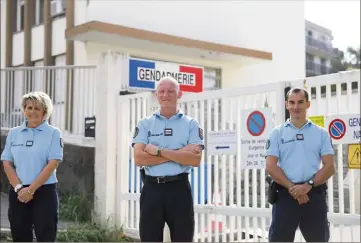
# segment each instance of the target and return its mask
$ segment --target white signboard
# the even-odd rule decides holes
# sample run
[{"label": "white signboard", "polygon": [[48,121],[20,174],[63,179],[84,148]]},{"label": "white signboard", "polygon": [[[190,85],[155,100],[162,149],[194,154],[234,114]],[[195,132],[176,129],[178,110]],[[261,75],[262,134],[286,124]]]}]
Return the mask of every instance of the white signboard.
[{"label": "white signboard", "polygon": [[242,169],[250,169],[255,168],[260,169],[265,167],[266,144],[273,127],[272,114],[272,110],[269,108],[259,108],[261,109],[244,110],[242,113],[242,122],[241,141],[242,163]]},{"label": "white signboard", "polygon": [[346,115],[340,115],[326,116],[325,128],[328,132],[332,140],[332,144],[353,144],[360,143],[361,136],[360,127],[361,118],[360,120],[360,114],[348,114]]},{"label": "white signboard", "polygon": [[236,154],[237,150],[237,144],[236,131],[231,130],[233,131],[212,131],[208,132],[207,143],[207,151],[208,155],[219,155],[232,154]]}]

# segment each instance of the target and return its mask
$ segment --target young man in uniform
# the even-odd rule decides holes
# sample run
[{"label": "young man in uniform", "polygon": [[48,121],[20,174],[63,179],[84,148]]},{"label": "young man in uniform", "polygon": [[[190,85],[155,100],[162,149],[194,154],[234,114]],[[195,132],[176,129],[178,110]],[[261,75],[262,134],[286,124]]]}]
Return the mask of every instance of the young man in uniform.
[{"label": "young man in uniform", "polygon": [[203,135],[203,131],[200,127],[198,121],[184,114],[177,106],[177,102],[182,96],[178,82],[169,76],[159,81],[156,92],[156,96],[160,106],[160,109],[150,116],[140,120],[135,130],[132,145],[134,148],[134,160],[136,165],[142,167],[143,179],[144,184],[140,198],[140,237],[142,242],[163,242],[163,230],[166,222],[169,227],[172,241],[192,242],[194,231],[194,210],[190,184],[188,178],[191,167],[198,167],[201,161],[202,151],[204,148]]},{"label": "young man in uniform", "polygon": [[[328,211],[326,201],[326,182],[334,173],[334,152],[331,139],[327,131],[306,118],[306,112],[310,105],[309,96],[306,90],[299,88],[294,88],[287,93],[286,108],[290,113],[290,118],[283,124],[273,129],[267,144],[267,149],[266,168],[278,188],[277,199],[272,209],[272,222],[269,231],[269,242],[294,242],[295,232],[298,226],[307,242],[327,242],[329,239],[329,226],[327,216]],[[320,170],[320,161],[322,161],[323,166]]]}]

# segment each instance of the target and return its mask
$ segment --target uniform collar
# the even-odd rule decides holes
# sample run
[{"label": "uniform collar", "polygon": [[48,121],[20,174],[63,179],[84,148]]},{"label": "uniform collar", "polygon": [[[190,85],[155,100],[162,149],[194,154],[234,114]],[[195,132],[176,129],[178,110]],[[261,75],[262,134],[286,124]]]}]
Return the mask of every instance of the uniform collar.
[{"label": "uniform collar", "polygon": [[[184,113],[182,109],[178,109],[178,112],[176,114],[169,118],[169,119],[173,119],[180,118],[184,115]],[[166,119],[165,117],[160,114],[160,109],[158,109],[154,114],[155,116],[160,117]]]},{"label": "uniform collar", "polygon": [[[299,129],[302,129],[306,127],[310,126],[314,123],[310,120],[308,119],[305,120],[307,120],[305,124]],[[284,127],[290,126],[294,128],[296,127],[291,123],[289,117],[284,124]]]},{"label": "uniform collar", "polygon": [[[39,131],[43,131],[45,128],[46,127],[49,125],[47,120],[44,120],[39,126],[35,128],[35,129]],[[21,126],[21,131],[24,131],[30,129],[27,126],[27,120],[25,120]]]}]

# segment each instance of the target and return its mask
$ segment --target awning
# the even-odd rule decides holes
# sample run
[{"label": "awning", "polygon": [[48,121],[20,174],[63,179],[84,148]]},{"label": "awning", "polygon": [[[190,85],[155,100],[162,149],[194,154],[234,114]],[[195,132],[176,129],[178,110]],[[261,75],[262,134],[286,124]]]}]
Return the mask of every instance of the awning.
[{"label": "awning", "polygon": [[262,62],[272,60],[272,53],[253,49],[238,47],[210,42],[197,40],[171,35],[145,30],[96,21],[91,21],[66,30],[65,37],[67,40],[86,41],[96,42],[106,44],[119,45],[123,47],[153,52],[161,52],[173,55],[197,58],[204,58],[209,60],[240,63],[244,65]]}]

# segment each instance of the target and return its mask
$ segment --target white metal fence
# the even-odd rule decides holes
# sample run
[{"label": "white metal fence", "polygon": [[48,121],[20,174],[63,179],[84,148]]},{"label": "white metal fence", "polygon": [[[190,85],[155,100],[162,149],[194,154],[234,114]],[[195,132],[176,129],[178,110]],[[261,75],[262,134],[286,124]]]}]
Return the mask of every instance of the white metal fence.
[{"label": "white metal fence", "polygon": [[96,99],[95,92],[96,70],[96,66],[46,66],[44,67],[27,67],[7,68],[1,69],[1,121],[1,129],[9,129],[13,127],[18,126],[24,121],[24,116],[21,110],[21,97],[25,94],[32,91],[42,91],[47,93],[53,101],[54,108],[53,113],[50,119],[50,124],[59,128],[62,132],[77,135],[84,135],[84,118],[95,116],[95,111]]},{"label": "white metal fence", "polygon": [[[239,143],[237,155],[208,156],[206,147],[200,166],[193,169],[189,177],[192,187],[193,198],[195,207],[195,234],[194,241],[225,242],[232,241],[267,241],[271,214],[271,207],[266,200],[266,194],[267,186],[265,182],[265,169],[241,169],[242,155]],[[289,86],[304,86],[304,81],[294,81],[204,92],[196,95],[192,94],[186,95],[181,99],[180,106],[185,112],[198,120],[205,131],[211,131],[236,129],[239,142],[242,123],[241,114],[242,109],[269,107],[273,109],[274,125],[284,123],[284,87]],[[139,216],[139,200],[142,184],[140,179],[139,170],[135,165],[133,159],[133,151],[130,146],[133,131],[138,121],[142,118],[151,114],[157,108],[152,93],[143,93],[118,97],[117,114],[117,162],[116,183],[124,187],[116,187],[115,193],[116,197],[115,211],[117,223],[123,225],[128,234],[138,234]],[[354,188],[354,182],[359,176],[359,170],[348,170],[350,181],[347,187],[344,186],[345,174],[345,156],[343,152],[344,145],[337,145],[337,166],[337,172],[328,183],[329,191],[328,197],[329,213],[329,219],[331,227],[331,241],[360,241],[360,212],[355,209],[360,201],[359,196],[355,199],[355,191],[361,188]],[[316,87],[316,95],[312,100],[311,109],[309,115],[326,115],[360,111],[360,104],[356,99],[360,94],[360,71],[341,74],[335,74],[307,79],[306,84],[311,94]],[[321,88],[326,85],[326,99],[321,96]],[[305,241],[298,230],[295,241]],[[336,84],[336,95],[332,96],[331,89],[332,84]],[[342,93],[342,83],[346,83],[347,91]],[[218,226],[212,232],[212,224]],[[337,105],[335,110],[332,101]],[[220,201],[217,202],[218,192]],[[345,197],[347,190],[349,196]]]}]

